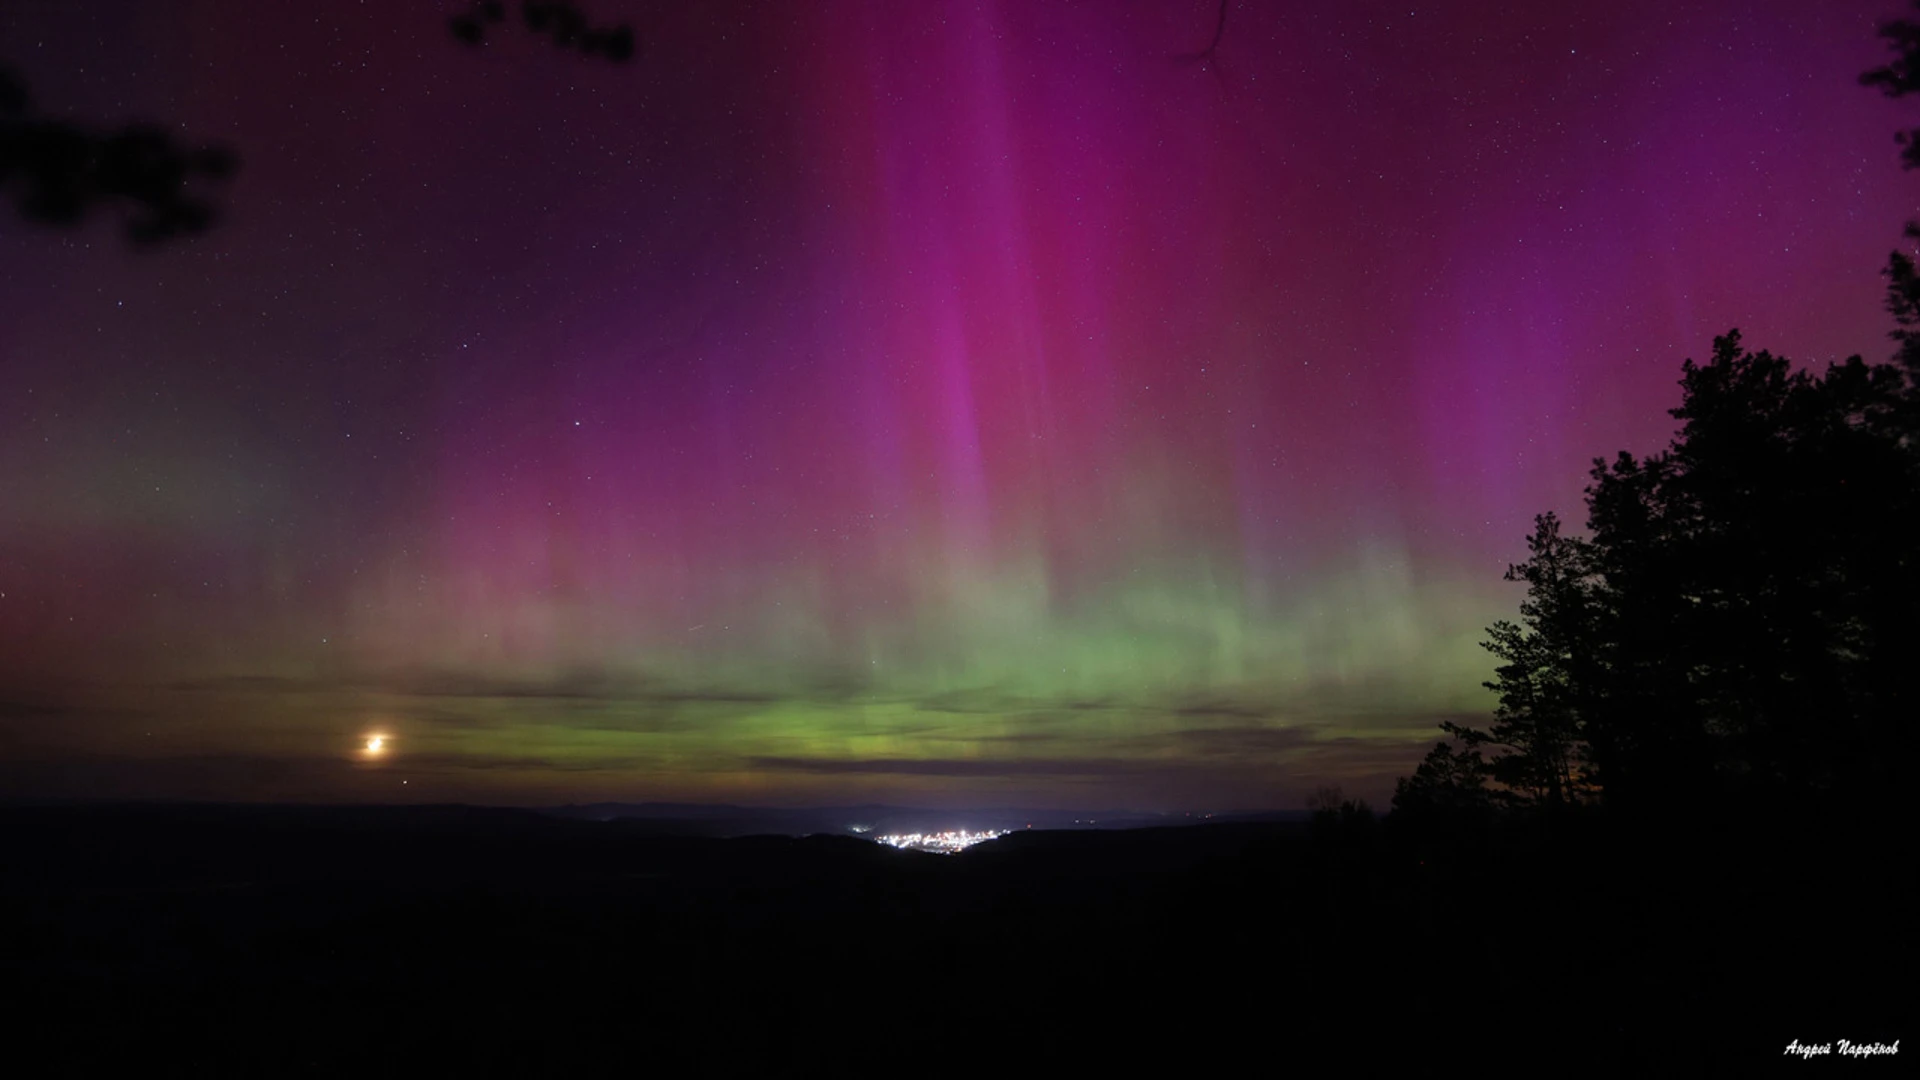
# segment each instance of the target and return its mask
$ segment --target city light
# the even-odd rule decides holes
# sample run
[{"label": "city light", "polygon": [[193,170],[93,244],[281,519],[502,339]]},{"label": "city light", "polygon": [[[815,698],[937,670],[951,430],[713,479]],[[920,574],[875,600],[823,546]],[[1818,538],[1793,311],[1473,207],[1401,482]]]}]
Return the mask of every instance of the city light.
[{"label": "city light", "polygon": [[984,841],[1006,835],[1009,830],[989,830],[977,832],[960,829],[929,833],[890,834],[874,837],[877,842],[898,848],[952,854]]}]

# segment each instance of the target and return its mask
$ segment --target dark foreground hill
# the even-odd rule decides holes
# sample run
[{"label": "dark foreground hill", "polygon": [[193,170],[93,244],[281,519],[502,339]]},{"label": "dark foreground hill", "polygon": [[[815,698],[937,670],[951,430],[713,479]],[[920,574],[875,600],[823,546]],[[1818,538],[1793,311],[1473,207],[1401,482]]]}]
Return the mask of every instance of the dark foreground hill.
[{"label": "dark foreground hill", "polygon": [[955,1074],[987,1069],[1199,1074],[1337,1067],[1360,1075],[1458,1062],[1497,1072],[1673,1073],[1778,1060],[1788,1042],[1892,1041],[1912,1014],[1899,984],[1910,971],[1911,864],[1881,836],[1800,823],[1763,829],[1712,822],[1656,834],[1592,828],[1416,847],[1365,821],[1334,830],[1270,824],[1012,835],[953,857],[901,852],[849,837],[707,839],[515,811],[466,808],[0,808],[0,981],[17,1059],[47,1062],[44,1074],[452,1075]]}]

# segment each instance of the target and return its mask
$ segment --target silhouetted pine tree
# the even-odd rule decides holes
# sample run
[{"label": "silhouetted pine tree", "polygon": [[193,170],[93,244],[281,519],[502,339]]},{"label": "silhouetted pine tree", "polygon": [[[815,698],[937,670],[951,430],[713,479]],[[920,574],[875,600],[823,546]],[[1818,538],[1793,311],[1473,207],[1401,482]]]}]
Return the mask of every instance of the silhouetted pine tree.
[{"label": "silhouetted pine tree", "polygon": [[[1887,307],[1897,325],[1891,336],[1900,344],[1895,359],[1906,371],[1910,379],[1920,379],[1920,275],[1911,256],[1897,250],[1891,253],[1885,273],[1889,281]],[[1879,89],[1888,98],[1898,98],[1920,91],[1920,23],[1909,20],[1896,20],[1883,24],[1878,31],[1895,56],[1887,65],[1867,71],[1860,78],[1861,84]],[[1895,134],[1905,169],[1920,168],[1920,129],[1911,129]],[[1904,232],[1909,240],[1920,240],[1920,223],[1909,222]],[[1920,11],[1920,0],[1914,0],[1915,11]]]},{"label": "silhouetted pine tree", "polygon": [[1499,696],[1493,724],[1485,732],[1452,722],[1441,725],[1470,748],[1493,747],[1503,751],[1488,762],[1488,774],[1523,805],[1550,808],[1584,800],[1591,792],[1587,768],[1589,756],[1582,733],[1583,709],[1577,698],[1584,685],[1580,671],[1592,625],[1591,554],[1583,541],[1562,536],[1556,514],[1537,516],[1526,563],[1510,567],[1504,578],[1529,584],[1519,623],[1501,619],[1490,628],[1484,647],[1502,661],[1488,687]]},{"label": "silhouetted pine tree", "polygon": [[1915,611],[1920,611],[1920,444],[1914,421],[1920,391],[1912,371],[1853,358],[1818,373],[1796,369],[1781,357],[1744,350],[1737,331],[1716,340],[1711,360],[1683,365],[1680,431],[1665,452],[1595,461],[1587,491],[1588,539],[1565,538],[1552,514],[1538,517],[1528,560],[1506,576],[1529,584],[1519,622],[1497,622],[1486,645],[1502,662],[1489,686],[1500,695],[1493,723],[1483,730],[1452,722],[1441,725],[1470,752],[1495,749],[1478,780],[1472,764],[1442,745],[1403,788],[1412,805],[1465,799],[1438,789],[1496,782],[1492,800],[1519,807],[1552,807],[1584,799],[1591,779],[1607,803],[1669,809],[1722,796],[1789,802],[1890,798],[1897,790],[1920,707]]},{"label": "silhouetted pine tree", "polygon": [[1485,818],[1496,809],[1496,795],[1487,787],[1488,773],[1481,751],[1471,748],[1455,749],[1451,743],[1443,740],[1434,746],[1412,776],[1400,778],[1391,803],[1395,812],[1436,820],[1450,820],[1464,823]]},{"label": "silhouetted pine tree", "polygon": [[1589,495],[1591,542],[1603,587],[1597,695],[1603,705],[1588,719],[1603,782],[1648,788],[1666,802],[1689,788],[1709,793],[1728,788],[1799,796],[1888,781],[1874,757],[1891,749],[1900,708],[1913,706],[1911,680],[1894,657],[1912,645],[1911,619],[1895,615],[1891,604],[1911,611],[1916,595],[1915,492],[1920,479],[1910,435],[1912,385],[1897,368],[1850,359],[1819,374],[1794,370],[1783,358],[1743,350],[1737,331],[1717,340],[1711,362],[1683,368],[1682,428],[1669,450],[1638,463],[1625,454],[1609,468],[1596,463]]}]

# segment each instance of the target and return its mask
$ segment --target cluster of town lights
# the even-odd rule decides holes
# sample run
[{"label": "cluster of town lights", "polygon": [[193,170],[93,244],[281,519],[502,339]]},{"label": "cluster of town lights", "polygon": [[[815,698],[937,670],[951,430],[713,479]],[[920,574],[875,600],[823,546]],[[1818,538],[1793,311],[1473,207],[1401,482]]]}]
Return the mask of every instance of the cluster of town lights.
[{"label": "cluster of town lights", "polygon": [[962,829],[931,833],[890,834],[874,837],[877,842],[898,848],[945,853],[955,853],[971,846],[1006,834],[1007,830],[991,830],[975,832]]}]

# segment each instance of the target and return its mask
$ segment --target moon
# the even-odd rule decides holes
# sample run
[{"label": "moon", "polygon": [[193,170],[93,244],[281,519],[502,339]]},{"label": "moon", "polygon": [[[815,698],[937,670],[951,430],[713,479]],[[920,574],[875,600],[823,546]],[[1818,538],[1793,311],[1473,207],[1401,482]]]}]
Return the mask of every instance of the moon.
[{"label": "moon", "polygon": [[366,742],[366,749],[369,754],[378,754],[383,751],[385,742],[385,737],[376,735],[368,738]]}]

